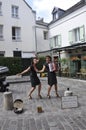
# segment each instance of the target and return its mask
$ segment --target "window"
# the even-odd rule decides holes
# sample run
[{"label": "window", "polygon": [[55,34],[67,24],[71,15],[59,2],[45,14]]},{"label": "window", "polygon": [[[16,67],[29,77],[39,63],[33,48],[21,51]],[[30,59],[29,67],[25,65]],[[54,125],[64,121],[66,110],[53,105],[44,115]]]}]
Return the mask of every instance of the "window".
[{"label": "window", "polygon": [[69,32],[69,43],[72,44],[77,42],[81,42],[85,41],[85,31],[84,24],[83,26],[76,28],[70,31]]},{"label": "window", "polygon": [[54,48],[54,38],[50,38],[50,49]]},{"label": "window", "polygon": [[46,31],[44,31],[44,40],[47,40],[48,38],[48,32]]},{"label": "window", "polygon": [[21,39],[20,34],[21,28],[19,27],[12,27],[12,40],[20,41]]},{"label": "window", "polygon": [[0,57],[4,57],[5,55],[5,51],[0,51]]},{"label": "window", "polygon": [[53,14],[53,20],[55,20],[59,18],[58,13],[57,12]]},{"label": "window", "polygon": [[56,35],[58,36],[54,36],[54,37],[50,39],[50,47],[52,48],[57,47],[61,47],[61,35]]},{"label": "window", "polygon": [[2,3],[0,1],[0,15],[2,15]]},{"label": "window", "polygon": [[73,38],[74,42],[76,42],[80,41],[80,37],[79,28],[77,28],[73,30],[73,36],[74,40]]},{"label": "window", "polygon": [[13,51],[13,57],[21,57],[21,51]]},{"label": "window", "polygon": [[0,25],[0,40],[4,39],[3,38],[3,25]]},{"label": "window", "polygon": [[19,14],[18,16],[19,8],[18,6],[12,6],[12,17],[18,18]]},{"label": "window", "polygon": [[61,35],[58,35],[54,37],[55,48],[56,47],[60,47],[61,45]]}]

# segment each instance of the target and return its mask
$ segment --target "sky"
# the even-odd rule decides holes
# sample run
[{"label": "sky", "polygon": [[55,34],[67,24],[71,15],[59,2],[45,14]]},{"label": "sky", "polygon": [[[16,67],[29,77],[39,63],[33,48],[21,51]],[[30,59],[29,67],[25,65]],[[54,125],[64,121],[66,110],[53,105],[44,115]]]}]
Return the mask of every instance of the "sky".
[{"label": "sky", "polygon": [[54,7],[56,7],[60,8],[64,10],[66,10],[81,0],[25,0],[31,7],[32,9],[36,11],[36,19],[40,18],[44,18],[44,22],[50,22],[52,19],[52,11]]}]

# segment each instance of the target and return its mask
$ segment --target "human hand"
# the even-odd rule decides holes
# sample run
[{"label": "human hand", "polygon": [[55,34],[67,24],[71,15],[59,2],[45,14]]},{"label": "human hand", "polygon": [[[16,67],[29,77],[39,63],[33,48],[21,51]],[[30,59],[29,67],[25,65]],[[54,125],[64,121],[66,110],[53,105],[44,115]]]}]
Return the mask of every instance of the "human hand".
[{"label": "human hand", "polygon": [[23,74],[19,73],[17,74],[15,75],[18,76],[22,75]]}]

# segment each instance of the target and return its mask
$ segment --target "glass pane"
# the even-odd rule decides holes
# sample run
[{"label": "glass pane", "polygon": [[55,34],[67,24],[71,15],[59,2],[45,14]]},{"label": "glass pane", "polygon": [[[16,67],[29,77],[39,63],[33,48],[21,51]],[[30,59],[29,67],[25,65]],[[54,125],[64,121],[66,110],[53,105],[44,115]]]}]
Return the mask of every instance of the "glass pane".
[{"label": "glass pane", "polygon": [[16,6],[12,6],[12,16],[14,17],[18,17],[18,7]]},{"label": "glass pane", "polygon": [[0,1],[0,14],[2,11],[2,3]]},{"label": "glass pane", "polygon": [[16,38],[16,39],[20,39],[20,28],[16,28],[15,32]]},{"label": "glass pane", "polygon": [[61,46],[61,35],[58,35],[58,46]]},{"label": "glass pane", "polygon": [[0,25],[0,38],[4,37],[3,36],[3,27],[4,26]]},{"label": "glass pane", "polygon": [[84,26],[83,26],[81,27],[80,28],[80,41],[84,41],[85,39],[85,33]]},{"label": "glass pane", "polygon": [[15,27],[12,27],[12,39],[15,39]]},{"label": "glass pane", "polygon": [[73,32],[71,31],[69,31],[69,43],[72,44],[73,42]]}]

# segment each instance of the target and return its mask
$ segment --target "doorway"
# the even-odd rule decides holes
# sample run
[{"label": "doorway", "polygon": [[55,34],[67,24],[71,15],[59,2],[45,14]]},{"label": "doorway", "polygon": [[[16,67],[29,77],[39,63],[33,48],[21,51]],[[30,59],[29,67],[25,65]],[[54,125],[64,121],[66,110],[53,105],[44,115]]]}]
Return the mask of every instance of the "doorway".
[{"label": "doorway", "polygon": [[80,59],[76,62],[75,63],[76,72],[80,72],[81,66],[81,55],[76,56]]}]

